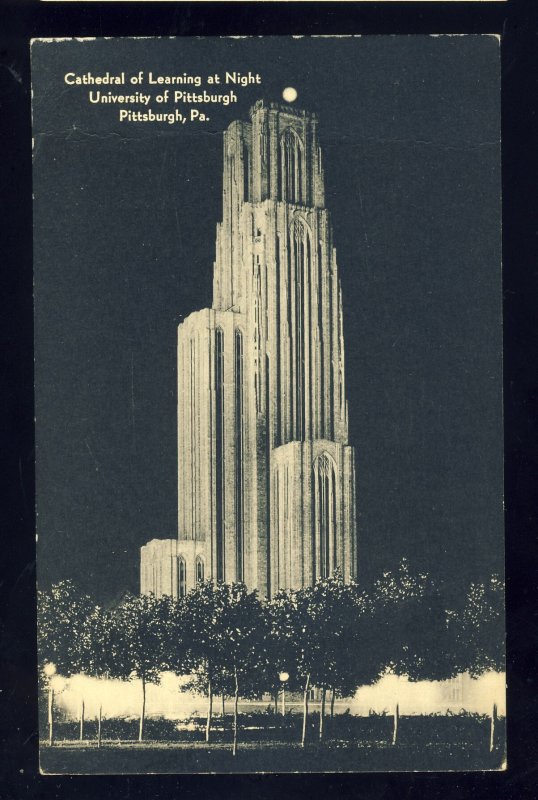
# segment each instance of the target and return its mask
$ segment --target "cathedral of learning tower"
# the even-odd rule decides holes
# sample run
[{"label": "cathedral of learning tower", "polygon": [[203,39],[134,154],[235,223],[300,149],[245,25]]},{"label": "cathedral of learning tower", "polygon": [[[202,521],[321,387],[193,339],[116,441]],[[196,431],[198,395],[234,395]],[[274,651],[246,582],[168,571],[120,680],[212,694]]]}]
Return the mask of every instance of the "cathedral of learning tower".
[{"label": "cathedral of learning tower", "polygon": [[339,569],[346,582],[357,575],[357,541],[354,449],[348,442],[348,406],[345,387],[342,299],[329,211],[325,207],[323,167],[316,115],[289,106],[259,101],[250,110],[250,121],[233,121],[224,134],[223,219],[217,226],[212,307],[193,312],[178,327],[178,539],[153,540],[141,549],[141,592],[181,596],[203,578],[229,582],[242,581],[268,598],[281,589],[302,588]]}]

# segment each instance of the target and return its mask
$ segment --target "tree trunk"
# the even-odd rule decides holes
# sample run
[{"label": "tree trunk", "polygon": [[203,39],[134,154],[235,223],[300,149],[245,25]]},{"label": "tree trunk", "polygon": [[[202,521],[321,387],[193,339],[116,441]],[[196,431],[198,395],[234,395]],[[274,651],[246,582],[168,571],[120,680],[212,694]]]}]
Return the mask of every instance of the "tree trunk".
[{"label": "tree trunk", "polygon": [[53,722],[54,691],[50,685],[48,691],[48,715],[49,737],[49,746],[52,746],[54,741]]},{"label": "tree trunk", "polygon": [[276,691],[274,695],[274,709],[275,717],[278,713],[278,691]]},{"label": "tree trunk", "polygon": [[146,701],[146,685],[145,676],[142,676],[142,697],[139,730],[139,734],[138,741],[141,742],[143,741],[144,729],[145,711]]},{"label": "tree trunk", "polygon": [[319,732],[319,740],[322,741],[324,732],[323,728],[324,724],[325,709],[326,697],[326,687],[323,687],[322,692],[321,705],[320,709]]},{"label": "tree trunk", "polygon": [[84,699],[83,697],[81,701],[80,714],[80,724],[79,741],[83,741],[85,707]]},{"label": "tree trunk", "polygon": [[495,730],[497,718],[497,704],[494,702],[492,710],[490,730],[490,740],[489,749],[491,753],[494,750],[495,742]]},{"label": "tree trunk", "polygon": [[223,726],[224,728],[225,709],[225,695],[223,691],[222,696],[222,710]]},{"label": "tree trunk", "polygon": [[310,672],[306,678],[304,689],[303,702],[303,720],[302,733],[301,746],[304,747],[305,746],[306,734],[307,718],[308,714],[308,694],[310,686]]},{"label": "tree trunk", "polygon": [[97,745],[99,749],[101,746],[101,734],[102,712],[102,704],[99,705],[98,720],[98,730]]},{"label": "tree trunk", "polygon": [[205,737],[205,741],[208,742],[210,741],[210,732],[212,715],[213,697],[213,692],[211,680],[209,680],[208,685],[208,707],[206,724]]},{"label": "tree trunk", "polygon": [[234,712],[233,735],[233,746],[232,753],[235,757],[237,750],[237,742],[238,720],[238,705],[239,689],[237,672],[237,668],[234,666],[235,689],[234,694]]},{"label": "tree trunk", "polygon": [[396,703],[394,714],[393,733],[392,741],[392,745],[396,745],[397,741],[398,728],[399,718],[399,705],[400,704]]},{"label": "tree trunk", "polygon": [[336,692],[335,687],[332,687],[331,694],[330,713],[330,715],[331,721],[334,717],[335,694]]}]

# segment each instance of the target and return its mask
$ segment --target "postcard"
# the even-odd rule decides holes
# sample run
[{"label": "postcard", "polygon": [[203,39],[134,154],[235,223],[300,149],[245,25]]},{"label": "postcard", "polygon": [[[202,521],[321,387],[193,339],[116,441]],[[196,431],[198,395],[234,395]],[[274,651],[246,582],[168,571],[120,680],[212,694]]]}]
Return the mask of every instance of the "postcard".
[{"label": "postcard", "polygon": [[32,42],[40,759],[45,774],[439,771],[506,769],[504,605],[500,123],[500,40],[495,35],[429,36],[37,39]]}]

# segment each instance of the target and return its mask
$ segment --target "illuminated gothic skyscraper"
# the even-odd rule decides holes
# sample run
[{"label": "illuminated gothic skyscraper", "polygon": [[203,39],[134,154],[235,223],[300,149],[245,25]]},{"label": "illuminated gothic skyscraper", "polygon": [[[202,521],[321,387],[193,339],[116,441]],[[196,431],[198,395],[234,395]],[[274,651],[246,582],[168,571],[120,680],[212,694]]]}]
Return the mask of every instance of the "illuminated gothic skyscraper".
[{"label": "illuminated gothic skyscraper", "polygon": [[141,549],[141,591],[181,595],[201,578],[243,582],[269,597],[280,588],[301,588],[339,568],[347,581],[357,574],[357,550],[354,448],[348,444],[348,408],[345,387],[342,299],[329,211],[325,207],[323,166],[315,115],[287,106],[258,101],[250,112],[250,121],[234,121],[224,133],[223,220],[217,227],[212,307],[191,313],[178,327],[178,471],[179,507],[177,540],[153,540]]}]

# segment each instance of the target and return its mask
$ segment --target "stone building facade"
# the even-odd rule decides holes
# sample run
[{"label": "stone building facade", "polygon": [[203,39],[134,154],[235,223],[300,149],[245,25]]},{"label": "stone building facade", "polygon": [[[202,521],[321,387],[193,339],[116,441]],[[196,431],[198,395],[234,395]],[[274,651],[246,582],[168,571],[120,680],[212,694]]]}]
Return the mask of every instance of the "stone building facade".
[{"label": "stone building facade", "polygon": [[141,591],[182,595],[201,577],[229,582],[241,580],[267,597],[280,588],[302,588],[339,568],[346,580],[356,576],[357,542],[354,448],[348,443],[348,408],[345,386],[344,347],[341,291],[329,212],[325,207],[323,166],[316,115],[289,106],[259,101],[251,108],[249,121],[234,121],[224,134],[223,219],[217,226],[212,308],[194,312],[178,327],[178,477],[179,495],[178,540],[151,541],[141,551]]}]

